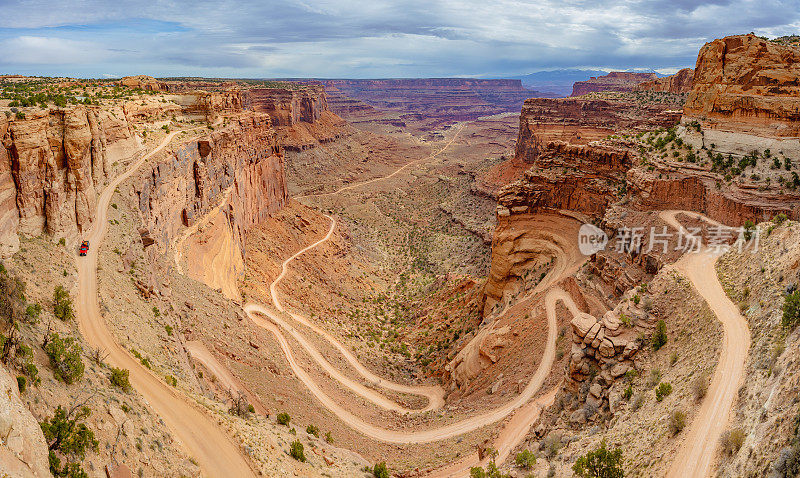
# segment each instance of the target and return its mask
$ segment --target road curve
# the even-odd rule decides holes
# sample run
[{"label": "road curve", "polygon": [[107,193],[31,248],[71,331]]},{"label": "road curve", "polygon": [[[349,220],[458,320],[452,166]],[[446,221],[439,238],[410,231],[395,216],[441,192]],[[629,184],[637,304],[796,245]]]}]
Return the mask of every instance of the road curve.
[{"label": "road curve", "polygon": [[307,252],[330,240],[336,226],[336,220],[330,216],[325,215],[331,222],[327,234],[321,239],[297,252],[282,263],[281,273],[270,285],[270,292],[273,303],[279,312],[287,312],[293,319],[307,327],[323,337],[342,354],[349,364],[364,378],[373,385],[402,393],[426,396],[429,404],[423,409],[417,410],[407,409],[369,388],[348,378],[332,366],[305,337],[278,316],[265,308],[254,304],[249,304],[245,307],[246,311],[255,311],[268,316],[293,336],[326,372],[349,389],[385,409],[397,411],[401,413],[421,413],[440,408],[444,405],[445,391],[439,386],[408,386],[383,379],[373,373],[359,362],[357,358],[345,347],[331,335],[300,314],[286,311],[279,298],[277,289],[278,285],[286,275],[290,263]]},{"label": "road curve", "polygon": [[409,167],[424,161],[435,158],[449,147],[459,135],[464,126],[462,123],[455,133],[453,137],[441,148],[437,151],[425,157],[407,163],[391,173],[387,175],[341,187],[331,192],[323,193],[315,193],[298,196],[295,196],[295,199],[299,199],[313,197],[321,197],[333,195],[346,191],[394,177]]},{"label": "road curve", "polygon": [[196,459],[204,474],[211,477],[256,476],[239,448],[226,433],[221,430],[217,423],[173,387],[169,386],[159,377],[143,366],[130,353],[117,343],[105,322],[100,310],[97,289],[97,273],[98,251],[108,226],[107,213],[111,198],[117,186],[134,172],[148,159],[168,145],[174,136],[183,131],[172,132],[154,149],[133,163],[128,170],[113,180],[103,191],[99,198],[93,229],[87,237],[91,244],[86,257],[77,258],[78,282],[77,320],[80,332],[90,345],[107,353],[107,363],[130,370],[130,383],[145,399],[149,405],[164,421],[189,454]]},{"label": "road curve", "polygon": [[[733,404],[744,376],[745,365],[750,345],[750,333],[747,321],[740,313],[737,307],[727,296],[717,276],[715,264],[721,253],[708,249],[698,253],[686,253],[672,267],[688,278],[723,325],[724,335],[721,354],[705,398],[697,415],[690,425],[682,445],[666,476],[677,478],[695,477],[700,478],[711,476],[719,438],[728,425]],[[682,214],[717,225],[719,223],[697,213],[682,211],[662,211],[659,217],[678,231],[684,230],[676,216]]]}]

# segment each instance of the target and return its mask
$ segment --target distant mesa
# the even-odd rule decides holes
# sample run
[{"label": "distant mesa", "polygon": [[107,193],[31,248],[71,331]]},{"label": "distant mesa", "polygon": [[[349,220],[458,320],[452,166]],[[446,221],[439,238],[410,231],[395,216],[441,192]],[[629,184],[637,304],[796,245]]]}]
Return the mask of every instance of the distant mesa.
[{"label": "distant mesa", "polygon": [[626,92],[635,90],[640,83],[651,81],[658,80],[657,74],[652,72],[648,73],[632,72],[611,72],[604,76],[592,77],[589,80],[574,82],[571,97],[580,96],[595,92]]},{"label": "distant mesa", "polygon": [[690,68],[685,68],[672,75],[640,83],[635,89],[639,91],[645,91],[664,92],[676,94],[685,94],[691,91],[693,84],[694,70]]}]

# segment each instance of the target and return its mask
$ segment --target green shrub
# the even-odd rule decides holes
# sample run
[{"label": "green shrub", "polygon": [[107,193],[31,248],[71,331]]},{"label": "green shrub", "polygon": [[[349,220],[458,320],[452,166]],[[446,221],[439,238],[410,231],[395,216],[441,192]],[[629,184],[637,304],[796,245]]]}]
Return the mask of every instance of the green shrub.
[{"label": "green shrub", "polygon": [[177,387],[177,380],[174,376],[170,375],[166,375],[165,378],[166,382],[170,385],[174,387]]},{"label": "green shrub", "polygon": [[[50,419],[40,423],[41,428],[49,449],[49,461],[51,473],[56,477],[80,478],[88,476],[80,466],[80,460],[84,460],[87,450],[98,450],[98,442],[95,438],[93,432],[81,421],[91,415],[91,410],[87,407],[75,407],[66,412],[60,405],[56,410],[54,416]],[[62,468],[61,463],[62,458],[67,460]]]},{"label": "green shrub", "polygon": [[797,290],[786,296],[783,306],[782,325],[785,328],[792,330],[795,328],[800,320],[800,290]]},{"label": "green shrub", "polygon": [[76,343],[74,338],[68,337],[62,339],[56,332],[50,335],[44,348],[47,355],[54,370],[54,374],[56,378],[70,384],[81,379],[84,371],[84,365],[81,359],[82,349],[80,345]]},{"label": "green shrub", "polygon": [[277,415],[276,420],[277,418],[277,423],[281,425],[288,426],[290,422],[290,418],[289,414],[285,412],[282,412]]},{"label": "green shrub", "polygon": [[655,333],[652,337],[652,343],[653,349],[657,351],[667,343],[666,325],[664,320],[659,320],[657,324]]},{"label": "green shrub", "polygon": [[168,324],[164,326],[165,328],[165,330],[169,337],[173,335],[173,328]]},{"label": "green shrub", "polygon": [[37,304],[31,304],[27,305],[25,313],[27,318],[32,322],[36,322],[40,315],[42,308],[40,304],[36,303]]},{"label": "green shrub", "polygon": [[319,429],[314,425],[311,424],[307,426],[306,430],[307,434],[311,435],[318,438],[319,436]]},{"label": "green shrub", "polygon": [[305,462],[306,460],[304,453],[304,445],[298,440],[296,440],[290,443],[290,456],[298,461]]},{"label": "green shrub", "polygon": [[53,312],[56,317],[63,321],[66,321],[74,319],[74,312],[71,298],[68,293],[63,287],[59,285],[55,288],[54,295],[54,301]]},{"label": "green shrub", "polygon": [[17,378],[18,388],[20,393],[24,393],[26,389],[27,385],[27,378],[24,376],[17,376]]},{"label": "green shrub", "polygon": [[612,450],[607,449],[605,440],[602,440],[599,448],[589,452],[585,455],[578,458],[572,468],[574,473],[583,478],[623,478],[624,472],[622,465],[622,450],[619,448]]},{"label": "green shrub", "polygon": [[656,400],[660,402],[664,398],[672,393],[672,387],[670,383],[663,382],[655,389]]},{"label": "green shrub", "polygon": [[390,476],[389,471],[387,467],[385,462],[382,462],[375,464],[372,470],[372,473],[375,478],[389,478]]},{"label": "green shrub", "polygon": [[325,434],[324,438],[327,443],[331,444],[335,441],[334,440],[330,431],[329,431]]},{"label": "green shrub", "polygon": [[673,435],[680,433],[686,426],[686,413],[680,410],[674,410],[670,416],[670,430]]},{"label": "green shrub", "polygon": [[127,392],[131,390],[131,386],[129,380],[129,370],[125,369],[111,367],[111,373],[109,377],[111,383],[115,386],[122,389],[123,391]]},{"label": "green shrub", "polygon": [[516,454],[515,460],[515,464],[519,467],[526,469],[532,468],[536,463],[536,457],[534,453],[527,449],[526,449]]}]

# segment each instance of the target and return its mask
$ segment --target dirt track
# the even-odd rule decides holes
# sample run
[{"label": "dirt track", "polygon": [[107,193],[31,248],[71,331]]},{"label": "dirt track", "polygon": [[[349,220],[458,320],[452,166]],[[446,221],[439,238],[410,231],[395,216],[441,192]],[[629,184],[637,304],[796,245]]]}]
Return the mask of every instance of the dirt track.
[{"label": "dirt track", "polygon": [[[750,334],[747,322],[732,301],[727,297],[716,274],[715,263],[721,254],[708,249],[698,253],[687,253],[672,267],[687,277],[723,325],[724,335],[722,351],[709,388],[698,413],[688,429],[681,447],[666,476],[678,478],[695,477],[706,477],[711,475],[719,438],[728,425],[733,404],[744,375],[745,364],[750,346]],[[664,211],[659,215],[666,223],[678,230],[683,230],[676,216],[681,213],[719,226],[719,223],[696,213],[677,211]]]},{"label": "dirt track", "polygon": [[90,247],[86,257],[76,257],[79,288],[77,306],[77,320],[81,334],[89,344],[107,353],[107,363],[130,370],[130,383],[147,401],[149,405],[164,421],[189,454],[196,459],[205,475],[215,477],[244,476],[256,476],[237,446],[215,421],[173,387],[166,384],[162,379],[140,364],[138,360],[116,342],[108,328],[100,311],[97,289],[97,273],[98,251],[108,227],[107,212],[111,198],[117,186],[134,172],[150,157],[167,146],[173,137],[182,131],[175,131],[167,136],[157,147],[132,164],[127,171],[113,180],[103,191],[99,198],[93,230],[87,237],[90,242]]}]

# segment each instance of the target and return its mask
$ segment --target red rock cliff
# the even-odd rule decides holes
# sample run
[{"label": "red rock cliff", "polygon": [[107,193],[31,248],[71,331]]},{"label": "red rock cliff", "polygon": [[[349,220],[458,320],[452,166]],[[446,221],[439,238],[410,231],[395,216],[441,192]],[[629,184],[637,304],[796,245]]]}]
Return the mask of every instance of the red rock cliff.
[{"label": "red rock cliff", "polygon": [[685,94],[691,91],[693,83],[694,70],[690,68],[685,68],[672,75],[640,83],[635,89],[639,91],[645,91],[666,92],[676,94]]},{"label": "red rock cliff", "polygon": [[273,88],[257,88],[246,90],[243,101],[246,108],[259,112],[268,113],[272,119],[273,124],[277,129],[279,141],[287,150],[300,150],[309,148],[321,143],[332,141],[341,134],[341,129],[344,125],[344,121],[329,110],[324,88],[320,85],[305,85],[297,89]]},{"label": "red rock cliff", "polygon": [[55,235],[67,235],[85,230],[90,226],[94,215],[98,190],[106,182],[110,163],[126,159],[138,151],[139,145],[120,108],[106,109],[80,106],[30,114],[24,119],[0,119],[0,136],[2,143],[0,150],[0,242],[4,255],[13,252],[18,244],[17,233],[34,236],[45,232]]},{"label": "red rock cliff", "polygon": [[642,82],[655,80],[659,77],[654,73],[616,72],[611,72],[607,75],[599,77],[592,77],[588,80],[573,83],[573,91],[571,96],[579,96],[594,92],[613,91],[620,92],[633,91]]},{"label": "red rock cliff", "polygon": [[244,254],[244,236],[248,229],[257,224],[282,207],[287,198],[282,151],[267,114],[247,113],[228,121],[228,126],[200,139],[183,144],[176,150],[157,162],[136,187],[143,223],[149,234],[162,249],[171,248],[182,226],[190,226],[225,200],[222,210],[239,249]]},{"label": "red rock cliff", "polygon": [[693,87],[687,99],[683,112],[685,121],[698,120],[704,128],[762,136],[783,138],[800,136],[800,49],[762,39],[753,35],[738,35],[712,41],[701,48],[696,64]]}]

